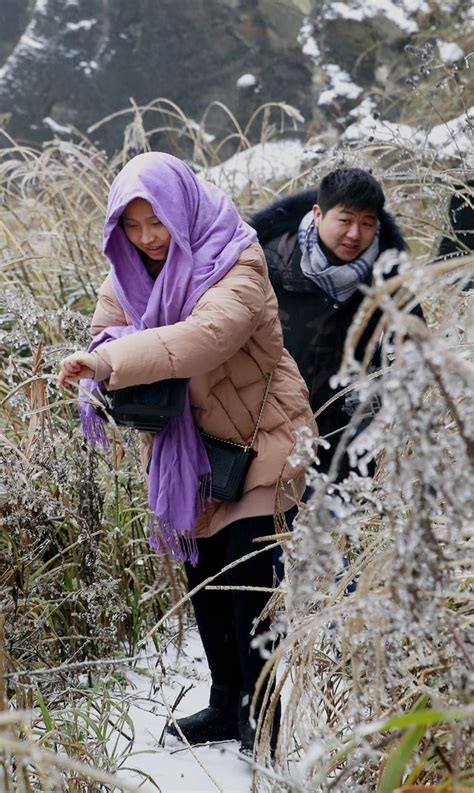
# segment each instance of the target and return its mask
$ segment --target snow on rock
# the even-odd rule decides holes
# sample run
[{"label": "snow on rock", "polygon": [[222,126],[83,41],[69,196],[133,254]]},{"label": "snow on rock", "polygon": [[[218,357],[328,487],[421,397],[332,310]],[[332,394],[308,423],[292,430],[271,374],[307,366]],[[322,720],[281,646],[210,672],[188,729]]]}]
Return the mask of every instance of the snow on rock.
[{"label": "snow on rock", "polygon": [[410,16],[419,12],[428,14],[430,10],[426,0],[353,0],[349,3],[335,1],[330,6],[326,15],[327,20],[340,18],[354,20],[360,22],[367,18],[372,18],[378,16],[384,16],[395,24],[405,33],[416,33],[419,28],[415,20]]},{"label": "snow on rock", "polygon": [[329,105],[339,97],[351,99],[356,99],[363,89],[353,82],[349,74],[336,64],[325,64],[325,69],[328,81],[330,86],[320,94],[318,101],[318,106]]},{"label": "snow on rock", "polygon": [[56,134],[65,135],[65,134],[70,135],[72,131],[69,126],[59,124],[50,117],[46,117],[42,119],[43,124],[44,124],[50,128],[52,132]]},{"label": "snow on rock", "polygon": [[246,74],[241,75],[236,82],[236,87],[240,89],[255,87],[258,83],[257,79],[254,74],[248,73],[244,73]]},{"label": "snow on rock", "polygon": [[36,38],[26,33],[20,38],[20,44],[31,49],[42,50],[46,47],[46,41],[43,39]]},{"label": "snow on rock", "polygon": [[49,0],[37,0],[35,8],[35,13],[39,13],[45,15],[48,13],[49,7]]},{"label": "snow on rock", "polygon": [[27,52],[33,50],[39,51],[43,54],[47,51],[48,43],[45,39],[35,36],[33,32],[33,27],[31,23],[19,40],[17,45],[11,54],[0,69],[0,83],[10,78],[18,59],[22,57]]},{"label": "snow on rock", "polygon": [[438,39],[437,44],[441,60],[445,63],[450,64],[454,63],[459,60],[463,57],[464,53],[460,46],[453,42],[448,42]]},{"label": "snow on rock", "polygon": [[84,73],[88,76],[92,75],[94,71],[98,70],[99,64],[94,59],[90,61],[80,61],[78,65],[80,69],[82,69]]},{"label": "snow on rock", "polygon": [[472,134],[472,123],[474,119],[474,105],[466,113],[433,127],[429,132],[406,125],[377,119],[370,115],[361,118],[356,122],[347,127],[341,137],[344,142],[380,142],[393,143],[411,146],[416,145],[426,145],[438,151],[443,156],[474,156],[474,146]]},{"label": "snow on rock", "polygon": [[183,130],[188,130],[190,129],[198,133],[199,136],[207,143],[211,143],[215,139],[215,135],[206,132],[204,127],[192,118],[187,118],[185,126],[184,124]]},{"label": "snow on rock", "polygon": [[259,185],[277,180],[291,179],[298,174],[303,154],[303,143],[296,139],[283,140],[258,144],[234,155],[223,163],[203,171],[201,175],[206,179],[235,196],[239,195],[248,185]]},{"label": "snow on rock", "polygon": [[82,29],[87,31],[91,29],[94,25],[98,24],[96,19],[85,19],[75,23],[67,23],[65,29],[68,31],[77,31]]},{"label": "snow on rock", "polygon": [[315,38],[314,37],[314,26],[308,18],[305,18],[299,32],[297,39],[301,47],[303,53],[312,59],[315,64],[319,64],[321,57],[319,48]]},{"label": "snow on rock", "polygon": [[360,120],[348,126],[341,136],[341,140],[348,142],[372,141],[381,142],[390,142],[403,144],[412,143],[421,143],[426,136],[421,132],[407,125],[381,120],[374,119],[372,115],[360,118]]},{"label": "snow on rock", "polygon": [[349,116],[360,120],[373,113],[376,108],[375,102],[370,96],[366,96],[359,105],[354,108],[349,112]]}]

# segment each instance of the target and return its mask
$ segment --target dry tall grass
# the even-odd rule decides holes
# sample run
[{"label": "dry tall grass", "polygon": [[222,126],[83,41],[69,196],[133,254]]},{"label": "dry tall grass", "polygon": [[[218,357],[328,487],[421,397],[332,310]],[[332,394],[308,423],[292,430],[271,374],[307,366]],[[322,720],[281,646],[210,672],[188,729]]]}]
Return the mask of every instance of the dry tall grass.
[{"label": "dry tall grass", "polygon": [[[281,669],[288,692],[275,768],[271,770],[264,724],[259,754],[268,771],[255,773],[254,789],[389,791],[392,779],[472,779],[472,457],[472,319],[462,287],[471,260],[428,269],[423,266],[441,232],[452,234],[446,221],[447,200],[468,178],[463,158],[445,160],[419,148],[395,142],[334,149],[309,161],[294,184],[254,185],[240,196],[243,212],[272,194],[312,182],[319,173],[341,163],[369,166],[383,179],[390,204],[399,214],[415,255],[403,265],[401,281],[383,286],[378,280],[360,311],[361,324],[377,304],[384,308],[386,373],[371,379],[354,369],[350,352],[362,325],[356,323],[347,348],[347,374],[366,400],[376,392],[383,399],[383,411],[356,443],[379,450],[380,466],[375,482],[352,478],[342,489],[312,474],[314,495],[300,515],[293,537],[285,541],[288,577],[272,601],[276,609],[285,602],[286,613],[276,621],[284,636],[268,667]],[[0,640],[0,766],[6,790],[53,790],[86,791],[114,789],[108,774],[125,759],[107,755],[107,731],[97,732],[98,722],[116,730],[127,720],[123,668],[132,663],[151,625],[166,625],[165,613],[184,593],[182,573],[148,551],[144,488],[133,433],[114,433],[110,456],[83,446],[76,418],[74,393],[59,394],[54,381],[58,359],[86,343],[88,320],[100,282],[107,269],[100,238],[108,187],[116,171],[130,155],[147,149],[153,129],[145,129],[142,113],[158,108],[176,153],[183,133],[194,141],[194,164],[202,169],[215,164],[228,145],[248,146],[248,129],[237,128],[227,141],[208,141],[204,123],[197,129],[174,104],[160,98],[145,108],[132,107],[121,153],[110,160],[84,137],[75,143],[53,142],[39,151],[11,144],[0,152],[0,227],[2,299],[4,303],[2,350],[6,363],[0,384],[3,452],[5,471],[0,538],[1,619],[5,629]],[[264,141],[276,133],[281,114],[296,122],[298,113],[286,106],[265,107],[249,124],[261,123]],[[429,336],[406,316],[405,284],[421,298],[434,333]],[[298,454],[312,456],[303,437]],[[357,577],[357,590],[348,596],[346,587]],[[154,632],[155,650],[159,658],[161,634]],[[99,714],[89,709],[93,698],[101,703]]]}]

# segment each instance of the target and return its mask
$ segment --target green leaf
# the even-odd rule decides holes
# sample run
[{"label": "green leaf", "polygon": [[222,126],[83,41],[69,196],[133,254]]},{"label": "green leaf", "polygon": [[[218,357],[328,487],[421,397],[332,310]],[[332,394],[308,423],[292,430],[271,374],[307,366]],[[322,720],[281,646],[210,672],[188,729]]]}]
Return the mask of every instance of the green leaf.
[{"label": "green leaf", "polygon": [[422,725],[409,728],[402,738],[399,744],[389,757],[377,787],[377,793],[390,793],[401,784],[405,770],[417,746],[421,740],[426,730],[426,725]]},{"label": "green leaf", "polygon": [[405,727],[427,725],[445,722],[468,720],[474,720],[474,708],[467,707],[462,709],[442,710],[428,709],[417,712],[412,711],[408,713],[391,718],[380,727],[378,731],[382,732],[388,730],[402,729]]},{"label": "green leaf", "polygon": [[[418,744],[421,740],[426,730],[426,725],[422,723],[408,728],[400,742],[389,757],[379,782],[377,789],[377,793],[390,793],[401,784],[405,770]],[[428,695],[422,695],[413,706],[410,713],[415,714],[426,712],[426,706],[430,704]]]},{"label": "green leaf", "polygon": [[40,690],[38,688],[36,696],[38,704],[40,708],[45,726],[48,732],[52,732],[55,728],[48,709],[45,703]]}]

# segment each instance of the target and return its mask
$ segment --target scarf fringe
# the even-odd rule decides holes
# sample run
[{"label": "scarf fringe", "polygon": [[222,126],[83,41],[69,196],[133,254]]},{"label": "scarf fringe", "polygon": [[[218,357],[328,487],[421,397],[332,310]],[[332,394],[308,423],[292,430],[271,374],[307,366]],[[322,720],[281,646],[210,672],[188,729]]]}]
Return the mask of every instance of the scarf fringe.
[{"label": "scarf fringe", "polygon": [[96,443],[101,445],[104,450],[108,450],[109,444],[105,428],[105,421],[98,416],[94,411],[90,409],[91,406],[87,403],[79,403],[79,411],[82,428],[85,439],[89,444]]},{"label": "scarf fringe", "polygon": [[193,532],[187,533],[182,533],[172,528],[166,518],[151,515],[149,528],[150,534],[149,536],[150,546],[158,555],[163,555],[168,552],[172,559],[179,561],[188,561],[195,567],[198,560],[198,551],[196,538]]},{"label": "scarf fringe", "polygon": [[[167,517],[151,514],[149,528],[149,537],[150,547],[159,555],[164,555],[167,551],[173,559],[179,561],[189,561],[192,566],[196,566],[198,559],[198,548],[194,528],[190,531],[181,531],[172,527]],[[197,507],[199,515],[206,508],[206,504],[211,498],[211,473],[200,476],[200,483],[197,495]]]}]

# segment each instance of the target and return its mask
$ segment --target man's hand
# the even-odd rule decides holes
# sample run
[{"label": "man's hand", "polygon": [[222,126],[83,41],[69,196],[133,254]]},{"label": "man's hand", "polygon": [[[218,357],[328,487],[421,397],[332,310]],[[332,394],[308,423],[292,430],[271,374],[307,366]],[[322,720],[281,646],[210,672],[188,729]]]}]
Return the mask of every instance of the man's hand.
[{"label": "man's hand", "polygon": [[72,384],[83,378],[94,378],[96,369],[96,357],[90,353],[81,351],[72,354],[61,361],[60,366],[60,372],[58,376],[58,385],[63,386]]}]

